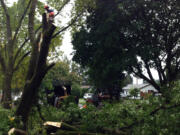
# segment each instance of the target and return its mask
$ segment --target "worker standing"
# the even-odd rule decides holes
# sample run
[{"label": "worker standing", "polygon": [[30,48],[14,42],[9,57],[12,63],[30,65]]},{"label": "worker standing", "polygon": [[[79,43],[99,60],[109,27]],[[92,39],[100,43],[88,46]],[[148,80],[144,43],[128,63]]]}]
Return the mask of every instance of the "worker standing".
[{"label": "worker standing", "polygon": [[49,6],[45,5],[44,8],[45,9],[47,13],[46,12],[47,16],[47,20],[49,23],[53,23],[54,21],[54,10],[53,9],[49,9]]}]

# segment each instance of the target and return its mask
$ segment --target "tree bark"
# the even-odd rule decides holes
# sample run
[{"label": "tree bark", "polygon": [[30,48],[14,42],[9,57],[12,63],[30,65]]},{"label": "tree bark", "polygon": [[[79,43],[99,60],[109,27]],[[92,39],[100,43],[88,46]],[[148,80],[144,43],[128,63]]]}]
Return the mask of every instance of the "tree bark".
[{"label": "tree bark", "polygon": [[[47,21],[46,16],[46,14],[43,14],[43,15],[43,24],[47,24],[45,27],[44,25],[41,38],[40,40],[38,36],[35,43],[33,39],[33,43],[32,50],[36,52],[33,53],[33,51],[31,55],[31,60],[28,71],[26,84],[25,84],[23,93],[20,104],[19,105],[16,111],[16,115],[21,117],[24,124],[24,127],[23,127],[26,131],[27,127],[27,125],[29,114],[31,111],[32,107],[35,103],[37,101],[36,98],[39,91],[39,87],[45,75],[48,71],[49,69],[53,67],[54,64],[48,65],[47,66],[46,60],[48,55],[50,43],[52,38],[52,36],[56,28],[53,24],[49,24],[46,22],[44,22],[45,21]],[[37,53],[37,49],[34,48],[38,48],[37,47],[39,43],[41,45],[38,47],[41,47]],[[33,68],[29,68],[32,67],[33,65]],[[42,43],[41,41],[42,39]]]},{"label": "tree bark", "polygon": [[7,71],[6,70],[4,74],[3,77],[4,75],[3,82],[3,90],[2,103],[4,108],[9,109],[11,108],[12,97],[11,96],[11,87],[12,77],[12,73],[11,73]]},{"label": "tree bark", "polygon": [[8,135],[28,135],[28,133],[20,129],[13,128],[9,130]]},{"label": "tree bark", "polygon": [[37,75],[33,78],[31,82],[27,83],[26,84],[24,88],[24,90],[21,101],[17,109],[16,114],[17,116],[21,116],[22,120],[24,124],[24,129],[28,128],[27,127],[27,123],[29,114],[33,105],[35,99],[38,93],[38,89],[44,76],[45,76],[46,72],[40,72],[42,73],[38,73],[38,75]]}]

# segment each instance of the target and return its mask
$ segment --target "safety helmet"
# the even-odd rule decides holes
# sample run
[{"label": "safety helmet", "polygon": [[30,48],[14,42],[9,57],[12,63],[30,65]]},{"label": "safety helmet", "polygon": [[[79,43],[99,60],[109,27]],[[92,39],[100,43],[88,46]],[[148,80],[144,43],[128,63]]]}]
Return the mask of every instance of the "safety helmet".
[{"label": "safety helmet", "polygon": [[54,12],[50,12],[49,15],[50,16],[54,16]]},{"label": "safety helmet", "polygon": [[45,5],[44,8],[47,9],[50,7],[47,5]]}]

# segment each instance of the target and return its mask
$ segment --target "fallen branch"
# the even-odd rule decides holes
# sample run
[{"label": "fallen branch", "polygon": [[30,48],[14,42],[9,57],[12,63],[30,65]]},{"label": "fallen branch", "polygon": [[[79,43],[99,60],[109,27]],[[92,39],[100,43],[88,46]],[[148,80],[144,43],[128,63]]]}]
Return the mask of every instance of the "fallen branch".
[{"label": "fallen branch", "polygon": [[63,122],[56,122],[48,121],[43,124],[46,128],[48,131],[52,129],[52,130],[56,130],[60,129],[73,131],[77,131],[79,130],[75,127]]},{"label": "fallen branch", "polygon": [[[168,107],[162,106],[161,106],[150,112],[146,117],[148,116],[152,116],[156,114],[158,111],[163,110],[172,109],[173,108],[180,107],[180,104],[176,104]],[[144,123],[144,118],[141,119],[141,120],[133,122],[133,123],[127,126],[119,128],[119,130],[123,130],[132,128],[134,126],[139,124]]]},{"label": "fallen branch", "polygon": [[69,131],[63,130],[59,130],[53,135],[106,135],[108,134],[94,133],[90,133],[82,131]]},{"label": "fallen branch", "polygon": [[9,130],[8,135],[28,135],[27,132],[24,131],[20,129],[13,128]]}]

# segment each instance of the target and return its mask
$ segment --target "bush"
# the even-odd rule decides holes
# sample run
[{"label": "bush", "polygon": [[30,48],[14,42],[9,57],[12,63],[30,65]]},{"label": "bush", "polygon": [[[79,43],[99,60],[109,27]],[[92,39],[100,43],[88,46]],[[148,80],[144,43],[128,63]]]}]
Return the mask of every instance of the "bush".
[{"label": "bush", "polygon": [[6,135],[9,130],[12,126],[13,124],[14,118],[11,111],[9,110],[3,109],[0,105],[0,135]]},{"label": "bush", "polygon": [[68,97],[63,100],[65,101],[62,101],[62,105],[61,106],[62,108],[60,109],[67,108],[68,107],[70,103],[76,103],[76,97],[71,95],[69,96]]},{"label": "bush", "polygon": [[84,95],[86,93],[90,90],[86,88],[81,88],[79,84],[73,84],[72,86],[71,95],[76,96],[80,98],[82,98]]},{"label": "bush", "polygon": [[138,97],[138,95],[140,91],[138,88],[135,88],[130,90],[130,95],[133,97]]},{"label": "bush", "polygon": [[79,84],[73,84],[72,86],[71,95],[79,97],[81,96],[81,93],[82,89],[81,89]]},{"label": "bush", "polygon": [[[171,91],[171,94],[168,95],[169,102],[166,101],[166,96],[158,96],[154,97],[153,95],[148,96],[147,100],[124,100],[121,102],[114,102],[110,103],[104,102],[100,109],[91,104],[87,104],[87,107],[83,109],[79,109],[79,108],[74,102],[73,96],[69,96],[64,102],[64,103],[60,109],[50,106],[41,106],[41,114],[45,117],[45,121],[54,121],[61,122],[59,121],[65,122],[71,125],[77,126],[79,130],[88,132],[101,133],[112,134],[120,129],[127,134],[134,135],[151,135],[155,134],[166,135],[176,135],[180,134],[180,128],[179,130],[180,120],[180,99],[179,101],[180,93],[180,83],[175,83],[173,88],[163,88],[164,92]],[[46,134],[42,126],[43,121],[41,119],[35,108],[30,120],[32,125],[29,127],[29,131],[31,131],[31,135],[40,134]],[[1,121],[0,125],[2,127],[0,131],[6,132],[10,127],[11,123],[8,118],[9,114],[11,117],[11,113],[7,110],[1,109],[2,112],[0,116]],[[114,132],[111,133],[110,130]]]}]

